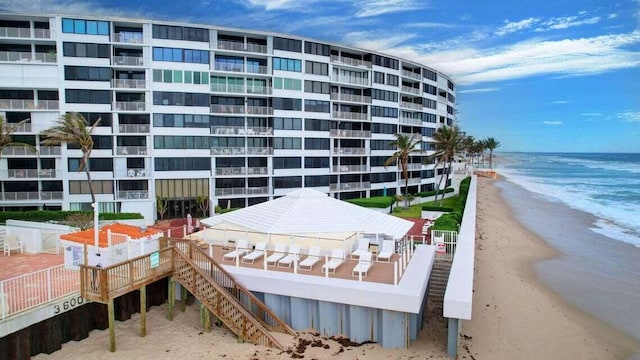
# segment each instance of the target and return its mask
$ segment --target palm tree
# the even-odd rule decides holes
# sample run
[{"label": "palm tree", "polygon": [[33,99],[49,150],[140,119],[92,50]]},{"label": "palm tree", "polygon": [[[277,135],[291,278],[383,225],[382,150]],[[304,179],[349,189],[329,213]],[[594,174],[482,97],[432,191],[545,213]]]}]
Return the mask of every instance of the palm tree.
[{"label": "palm tree", "polygon": [[4,117],[0,114],[0,157],[3,150],[7,147],[23,147],[35,153],[37,153],[36,147],[30,144],[19,142],[13,142],[12,135],[15,131],[17,126],[25,123],[30,119],[25,119],[14,125],[7,122]]},{"label": "palm tree", "polygon": [[[456,126],[451,127],[447,126],[442,126],[436,130],[434,134],[433,134],[435,153],[428,158],[431,159],[436,158],[436,168],[441,164],[445,164],[445,187],[448,182],[451,169],[451,165],[454,160],[454,156],[463,149],[464,138],[460,133],[459,128]],[[441,176],[437,187],[440,190],[443,178]],[[444,199],[445,192],[442,188],[441,206]],[[436,192],[436,200],[438,195]]]},{"label": "palm tree", "polygon": [[410,154],[419,153],[423,153],[419,146],[422,142],[419,134],[412,134],[410,137],[400,133],[393,134],[397,139],[389,143],[389,147],[394,147],[398,150],[385,161],[384,166],[385,168],[394,163],[399,163],[402,173],[403,178],[405,181],[405,208],[408,208],[408,176],[409,178],[408,169],[408,161]]},{"label": "palm tree", "polygon": [[90,128],[88,122],[80,113],[73,112],[64,114],[57,122],[56,125],[41,132],[47,138],[41,142],[44,145],[60,145],[65,142],[68,145],[75,145],[79,147],[83,154],[78,171],[85,170],[89,186],[91,196],[92,204],[96,202],[95,194],[93,189],[89,165],[89,158],[94,145],[92,134],[95,128],[101,120],[99,117]]},{"label": "palm tree", "polygon": [[496,140],[492,137],[490,137],[485,140],[485,145],[486,149],[488,149],[490,153],[489,156],[490,169],[492,169],[492,153],[496,148],[500,146],[500,142]]}]

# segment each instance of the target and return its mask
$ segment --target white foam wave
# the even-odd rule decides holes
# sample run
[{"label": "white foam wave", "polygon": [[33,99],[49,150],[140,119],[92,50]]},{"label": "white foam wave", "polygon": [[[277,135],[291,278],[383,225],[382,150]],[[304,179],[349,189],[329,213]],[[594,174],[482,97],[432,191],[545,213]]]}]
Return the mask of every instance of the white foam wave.
[{"label": "white foam wave", "polygon": [[552,156],[547,158],[549,160],[570,165],[575,165],[582,166],[593,169],[599,169],[611,171],[619,171],[640,174],[640,164],[632,162],[616,161],[601,161],[585,159],[581,159],[571,158],[559,156]]},{"label": "white foam wave", "polygon": [[598,219],[594,225],[597,226],[589,229],[601,235],[631,244],[637,247],[640,247],[640,235],[634,234],[628,230],[613,223],[604,219]]}]

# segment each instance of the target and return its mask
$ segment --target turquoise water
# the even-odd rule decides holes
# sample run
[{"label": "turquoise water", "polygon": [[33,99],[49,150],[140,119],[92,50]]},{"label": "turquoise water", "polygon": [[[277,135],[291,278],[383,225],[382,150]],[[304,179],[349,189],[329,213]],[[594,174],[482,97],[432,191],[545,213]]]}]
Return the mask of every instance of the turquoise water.
[{"label": "turquoise water", "polygon": [[516,219],[559,251],[561,255],[553,259],[541,261],[535,265],[536,274],[544,283],[574,305],[609,324],[640,340],[640,154],[593,154],[507,153],[499,155],[497,170],[505,179],[496,182],[504,199],[512,209]]}]

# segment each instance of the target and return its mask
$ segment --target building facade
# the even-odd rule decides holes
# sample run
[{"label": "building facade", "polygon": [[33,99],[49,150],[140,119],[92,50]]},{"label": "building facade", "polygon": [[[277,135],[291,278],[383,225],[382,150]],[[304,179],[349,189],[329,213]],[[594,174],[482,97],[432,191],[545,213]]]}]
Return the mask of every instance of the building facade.
[{"label": "building facade", "polygon": [[[433,190],[437,185],[438,168],[423,162],[432,151],[432,135],[438,127],[455,123],[455,86],[447,76],[427,66],[385,54],[295,36],[212,26],[137,19],[0,14],[0,113],[13,127],[12,140],[37,146],[38,156],[21,147],[5,147],[0,158],[0,210],[40,209],[91,210],[86,174],[78,171],[82,152],[71,146],[41,146],[42,133],[66,112],[80,112],[92,125],[98,118],[90,167],[100,212],[140,212],[148,219],[208,214],[214,207],[242,207],[272,199],[300,187],[314,188],[340,199],[400,193],[405,184],[398,166],[383,167],[386,159],[396,150],[388,146],[396,133],[419,134],[424,152],[411,157],[409,167],[409,192]],[[166,199],[166,212],[158,214],[157,198]]]}]

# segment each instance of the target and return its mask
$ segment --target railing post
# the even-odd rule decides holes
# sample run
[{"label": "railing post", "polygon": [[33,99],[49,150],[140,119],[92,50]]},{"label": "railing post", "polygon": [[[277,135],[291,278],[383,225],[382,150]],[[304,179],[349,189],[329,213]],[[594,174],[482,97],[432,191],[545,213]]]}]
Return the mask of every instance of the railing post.
[{"label": "railing post", "polygon": [[4,281],[0,281],[0,311],[1,319],[3,319],[4,320],[7,315],[8,301],[8,295],[5,293],[4,288]]},{"label": "railing post", "polygon": [[51,301],[52,299],[52,287],[53,285],[51,275],[51,268],[48,268],[46,272],[47,293],[47,301]]},{"label": "railing post", "polygon": [[107,270],[99,269],[98,269],[100,277],[100,281],[99,285],[101,298],[102,301],[106,301],[108,298],[109,286],[108,281]]},{"label": "railing post", "polygon": [[397,264],[398,266],[398,261],[396,260],[393,265],[394,273],[394,285],[397,285],[398,283],[398,271]]}]

